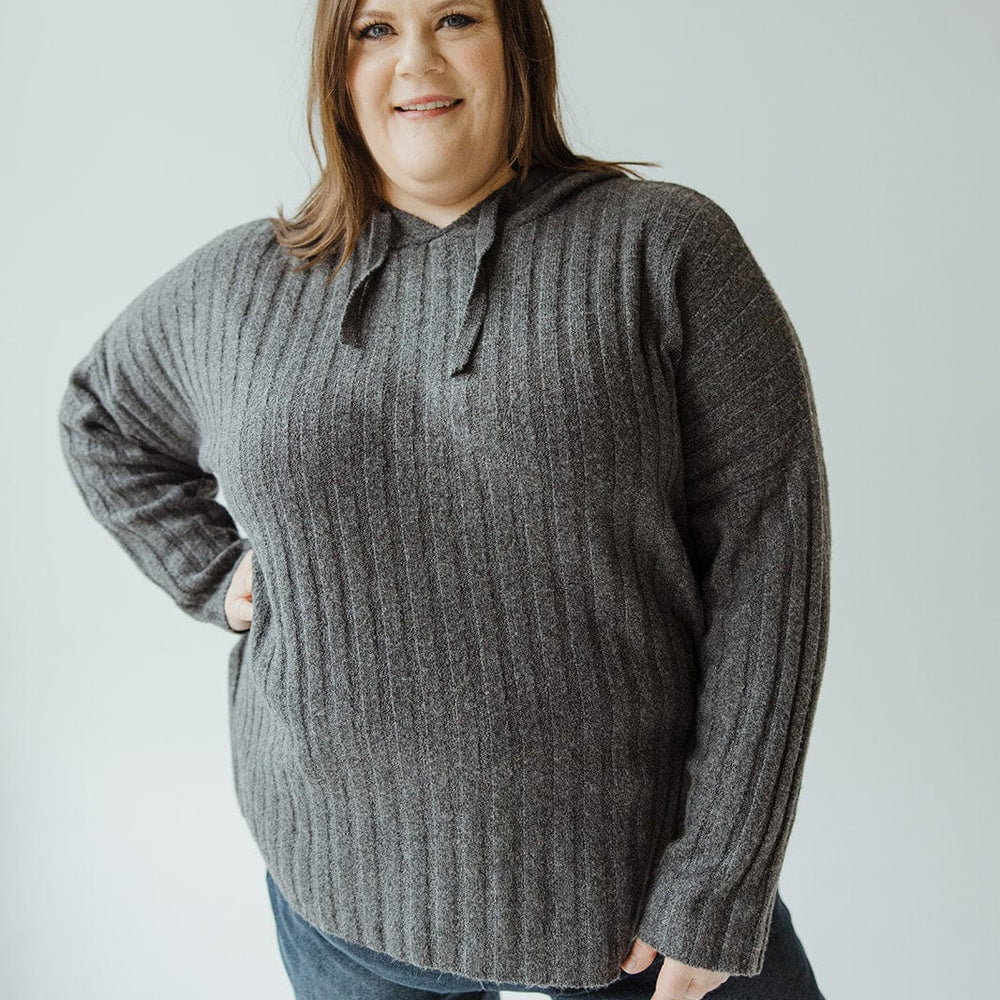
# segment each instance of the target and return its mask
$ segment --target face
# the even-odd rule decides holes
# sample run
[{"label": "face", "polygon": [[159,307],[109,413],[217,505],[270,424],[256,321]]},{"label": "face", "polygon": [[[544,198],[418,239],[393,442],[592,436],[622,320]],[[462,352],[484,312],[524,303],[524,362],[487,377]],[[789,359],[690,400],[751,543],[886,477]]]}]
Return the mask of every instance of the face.
[{"label": "face", "polygon": [[[415,203],[446,205],[466,200],[514,176],[505,160],[508,120],[503,42],[494,0],[457,0],[448,4],[437,0],[357,0],[348,51],[347,88],[362,134],[383,178],[383,193],[390,202],[412,210]],[[401,106],[457,100],[451,109],[404,111]]]}]

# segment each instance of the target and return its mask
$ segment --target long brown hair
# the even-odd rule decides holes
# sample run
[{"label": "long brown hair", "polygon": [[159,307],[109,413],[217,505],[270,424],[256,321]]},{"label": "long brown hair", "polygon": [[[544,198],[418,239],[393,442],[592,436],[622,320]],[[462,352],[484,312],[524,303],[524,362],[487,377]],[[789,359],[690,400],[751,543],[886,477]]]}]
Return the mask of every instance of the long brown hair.
[{"label": "long brown hair", "polygon": [[[380,174],[366,146],[349,99],[346,81],[348,38],[356,0],[317,0],[312,46],[307,105],[307,126],[312,151],[320,166],[320,178],[291,220],[285,218],[279,205],[277,217],[269,217],[278,242],[302,261],[294,270],[305,270],[341,251],[335,274],[348,260],[369,217],[380,203]],[[551,26],[542,0],[494,0],[502,33],[505,56],[509,118],[507,156],[520,184],[532,164],[607,174],[642,176],[624,164],[661,166],[647,161],[608,161],[575,154],[568,147],[562,130],[556,73],[555,47]],[[313,120],[317,110],[325,157],[325,164],[317,147]]]}]

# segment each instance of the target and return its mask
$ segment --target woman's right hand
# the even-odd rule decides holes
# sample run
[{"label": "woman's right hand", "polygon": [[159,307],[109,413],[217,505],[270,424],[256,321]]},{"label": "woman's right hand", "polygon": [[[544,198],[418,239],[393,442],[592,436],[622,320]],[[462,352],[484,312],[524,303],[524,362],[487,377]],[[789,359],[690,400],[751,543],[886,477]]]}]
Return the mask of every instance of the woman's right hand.
[{"label": "woman's right hand", "polygon": [[253,550],[249,549],[241,560],[233,574],[225,598],[225,614],[230,627],[236,631],[248,631],[252,617],[252,562]]}]

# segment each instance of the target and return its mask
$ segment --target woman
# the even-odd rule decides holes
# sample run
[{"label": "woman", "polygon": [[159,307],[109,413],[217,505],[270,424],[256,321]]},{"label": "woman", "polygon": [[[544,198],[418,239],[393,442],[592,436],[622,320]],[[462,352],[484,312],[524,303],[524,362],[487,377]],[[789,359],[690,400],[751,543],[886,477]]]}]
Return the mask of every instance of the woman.
[{"label": "woman", "polygon": [[230,718],[236,798],[263,856],[282,957],[299,997],[495,997],[499,989],[622,998],[777,997],[804,1000],[821,996],[777,888],[825,657],[830,544],[826,475],[807,367],[790,320],[728,214],[707,196],[680,184],[634,179],[625,167],[571,154],[557,125],[554,45],[541,0],[318,0],[309,101],[318,108],[327,163],[297,218],[253,219],[203,245],[129,304],[72,372],[60,413],[63,452],[86,503],[143,570],[190,615],[240,634],[229,661]]}]

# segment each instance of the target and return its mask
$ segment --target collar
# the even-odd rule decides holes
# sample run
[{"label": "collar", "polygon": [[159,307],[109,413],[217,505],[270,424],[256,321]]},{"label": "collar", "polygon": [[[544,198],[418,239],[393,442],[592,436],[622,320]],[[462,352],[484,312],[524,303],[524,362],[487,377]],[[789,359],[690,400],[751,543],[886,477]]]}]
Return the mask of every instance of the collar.
[{"label": "collar", "polygon": [[479,341],[485,316],[488,291],[488,260],[504,224],[517,225],[540,214],[572,191],[605,178],[590,171],[569,171],[551,167],[532,166],[524,178],[514,177],[445,227],[440,227],[386,202],[374,210],[367,221],[352,257],[347,296],[337,324],[341,341],[361,350],[365,308],[369,292],[392,252],[400,247],[442,239],[474,238],[474,265],[465,283],[464,305],[451,349],[450,374],[455,377],[467,368]]}]

